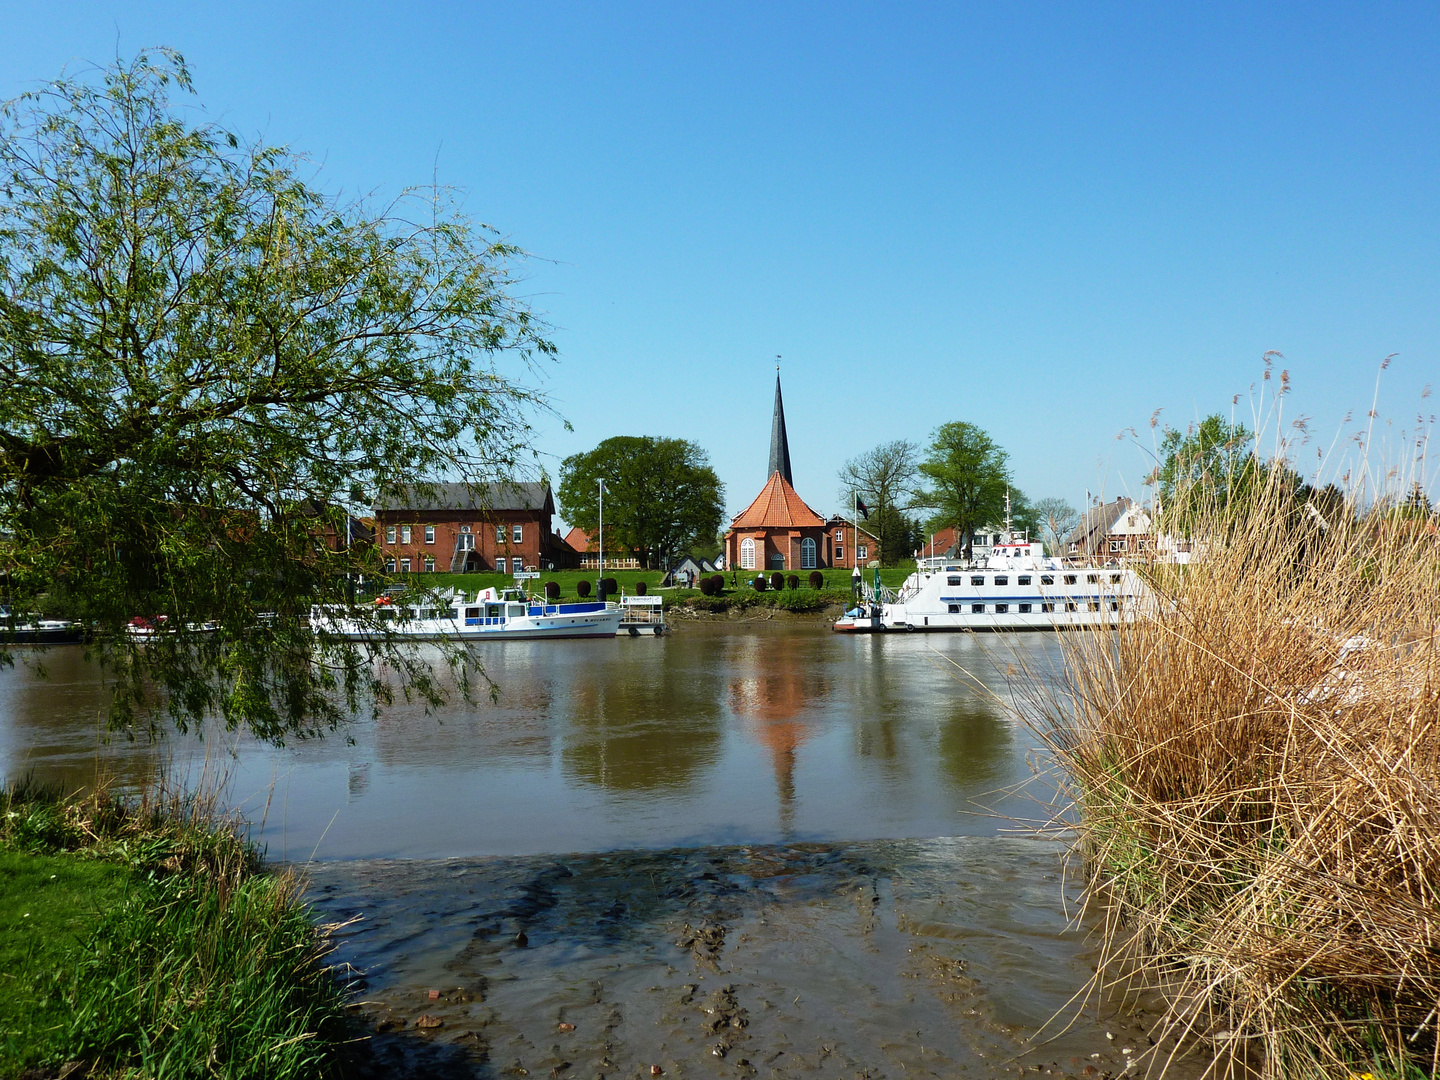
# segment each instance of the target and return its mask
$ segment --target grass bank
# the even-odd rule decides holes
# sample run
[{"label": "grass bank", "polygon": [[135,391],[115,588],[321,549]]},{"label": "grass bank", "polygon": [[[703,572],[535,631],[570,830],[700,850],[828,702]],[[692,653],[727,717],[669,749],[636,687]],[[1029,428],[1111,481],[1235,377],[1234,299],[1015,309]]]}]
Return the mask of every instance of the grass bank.
[{"label": "grass bank", "polygon": [[324,941],[301,902],[299,883],[291,872],[267,872],[257,850],[242,838],[236,822],[216,818],[202,801],[120,800],[103,791],[67,799],[23,781],[0,791],[0,1063],[0,1077],[61,1075],[200,1077],[314,1077],[336,1074],[346,1033],[343,991],[326,967]]},{"label": "grass bank", "polygon": [[1054,751],[1079,812],[1079,846],[1094,902],[1106,913],[1106,953],[1099,978],[1151,980],[1169,995],[1169,1032],[1212,1040],[1221,1072],[1239,1057],[1266,1078],[1433,1076],[1440,1061],[1440,651],[1440,545],[1436,519],[1334,506],[1321,515],[1298,503],[1287,477],[1280,474],[1247,511],[1213,507],[1191,525],[1201,550],[1188,568],[1152,575],[1160,603],[1117,633],[1064,635],[1065,671],[1061,689],[1031,702],[1032,719]]}]

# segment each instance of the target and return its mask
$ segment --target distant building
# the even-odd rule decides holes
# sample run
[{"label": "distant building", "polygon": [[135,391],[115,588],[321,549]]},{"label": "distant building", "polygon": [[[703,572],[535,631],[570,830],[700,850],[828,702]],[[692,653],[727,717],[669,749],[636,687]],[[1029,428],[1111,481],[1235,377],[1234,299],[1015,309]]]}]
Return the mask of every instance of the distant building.
[{"label": "distant building", "polygon": [[1086,510],[1077,526],[1062,544],[1061,554],[1066,558],[1084,561],[1107,561],[1135,555],[1149,555],[1155,551],[1154,522],[1149,510],[1127,497],[1122,496],[1109,503],[1104,503]]},{"label": "distant building", "polygon": [[375,537],[389,572],[490,572],[511,573],[529,567],[544,569],[560,564],[552,523],[555,507],[549,484],[502,481],[476,484],[446,483],[431,485],[405,485],[394,497],[375,506]]},{"label": "distant building", "polygon": [[[567,565],[589,570],[599,570],[600,552],[595,537],[578,527],[572,527],[564,538],[564,542],[573,554]],[[622,570],[639,569],[641,565],[638,555],[632,551],[607,544],[604,554],[604,570]]]},{"label": "distant building", "polygon": [[793,487],[780,381],[777,373],[770,449],[769,478],[760,492],[748,507],[733,519],[725,535],[725,565],[741,572],[800,571],[832,566],[833,529],[828,529],[826,520],[804,502]]},{"label": "distant building", "polygon": [[827,566],[840,568],[864,567],[880,557],[880,542],[877,535],[869,531],[862,525],[858,528],[848,520],[838,516],[833,516],[826,521],[828,551]]}]

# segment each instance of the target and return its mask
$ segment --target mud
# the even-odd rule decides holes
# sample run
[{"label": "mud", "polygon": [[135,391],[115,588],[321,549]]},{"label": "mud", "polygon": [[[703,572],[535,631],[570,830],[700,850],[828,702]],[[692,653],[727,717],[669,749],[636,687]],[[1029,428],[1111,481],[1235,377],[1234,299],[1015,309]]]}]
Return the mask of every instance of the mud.
[{"label": "mud", "polygon": [[[321,915],[339,923],[337,960],[354,972],[361,1010],[372,1031],[362,1071],[369,1075],[568,1078],[749,1077],[1075,1076],[1139,1075],[1157,1051],[1147,1039],[1145,1003],[1082,1003],[1074,997],[1092,975],[1086,931],[1067,925],[1062,858],[1052,844],[1002,838],[715,848],[555,857],[324,864],[311,867],[311,897]],[[1170,1075],[1199,1074],[1184,1063]]]}]

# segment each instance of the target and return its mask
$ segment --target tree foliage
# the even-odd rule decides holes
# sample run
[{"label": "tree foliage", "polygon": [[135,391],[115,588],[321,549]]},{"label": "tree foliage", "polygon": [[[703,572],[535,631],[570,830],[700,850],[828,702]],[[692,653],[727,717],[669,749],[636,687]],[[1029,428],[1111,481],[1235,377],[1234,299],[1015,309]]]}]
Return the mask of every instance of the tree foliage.
[{"label": "tree foliage", "polygon": [[1212,414],[1185,431],[1167,427],[1161,439],[1159,464],[1152,478],[1158,489],[1162,510],[1167,520],[1181,527],[1202,510],[1220,509],[1256,490],[1257,460],[1253,451],[1253,436],[1243,424],[1232,423],[1219,414]]},{"label": "tree foliage", "polygon": [[[5,105],[0,118],[0,512],[7,599],[14,610],[53,610],[84,620],[113,679],[112,725],[134,727],[161,701],[181,728],[211,713],[268,739],[316,732],[399,690],[437,701],[441,692],[429,668],[383,636],[365,647],[312,633],[302,621],[312,604],[344,602],[352,573],[378,570],[372,554],[347,543],[316,544],[319,535],[349,535],[345,506],[364,503],[405,483],[508,475],[529,443],[527,416],[541,401],[501,363],[529,364],[554,352],[529,310],[511,297],[518,251],[458,213],[443,193],[409,194],[381,211],[329,198],[304,179],[311,166],[284,148],[248,142],[212,123],[193,123],[171,100],[194,92],[181,56],[161,50],[77,78],[64,77]],[[139,648],[123,629],[131,616],[165,617],[166,632]]]},{"label": "tree foliage", "polygon": [[954,526],[958,537],[963,537],[967,557],[972,549],[974,532],[982,526],[1003,520],[1009,479],[1008,455],[985,431],[968,422],[958,421],[941,425],[934,433],[927,457],[917,467],[929,487],[917,496],[918,503],[936,509],[933,524],[937,528]]},{"label": "tree foliage", "polygon": [[909,557],[914,549],[914,523],[904,514],[914,506],[917,487],[919,447],[909,440],[893,440],[860,454],[844,463],[839,471],[841,500],[848,510],[856,496],[872,512],[869,527],[880,540],[880,559],[886,566]]},{"label": "tree foliage", "polygon": [[599,525],[599,480],[605,479],[605,544],[636,551],[644,567],[667,564],[699,544],[710,541],[718,530],[723,512],[724,486],[710,466],[706,452],[694,442],[670,438],[618,436],[603,441],[594,450],[569,457],[562,463],[558,493],[561,515],[569,522],[594,536]]}]

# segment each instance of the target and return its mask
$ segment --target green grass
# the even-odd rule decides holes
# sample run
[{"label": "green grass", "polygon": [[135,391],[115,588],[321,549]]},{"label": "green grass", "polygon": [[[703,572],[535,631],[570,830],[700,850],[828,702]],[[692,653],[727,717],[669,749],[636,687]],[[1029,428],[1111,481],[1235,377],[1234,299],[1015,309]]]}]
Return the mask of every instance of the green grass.
[{"label": "green grass", "polygon": [[102,792],[68,799],[21,782],[0,793],[0,1065],[3,1079],[79,1060],[95,1075],[240,1078],[325,1076],[338,1072],[346,1027],[343,990],[325,966],[326,945],[303,904],[294,875],[267,872],[257,850],[243,839],[234,821],[218,819],[198,800],[122,802]]}]

